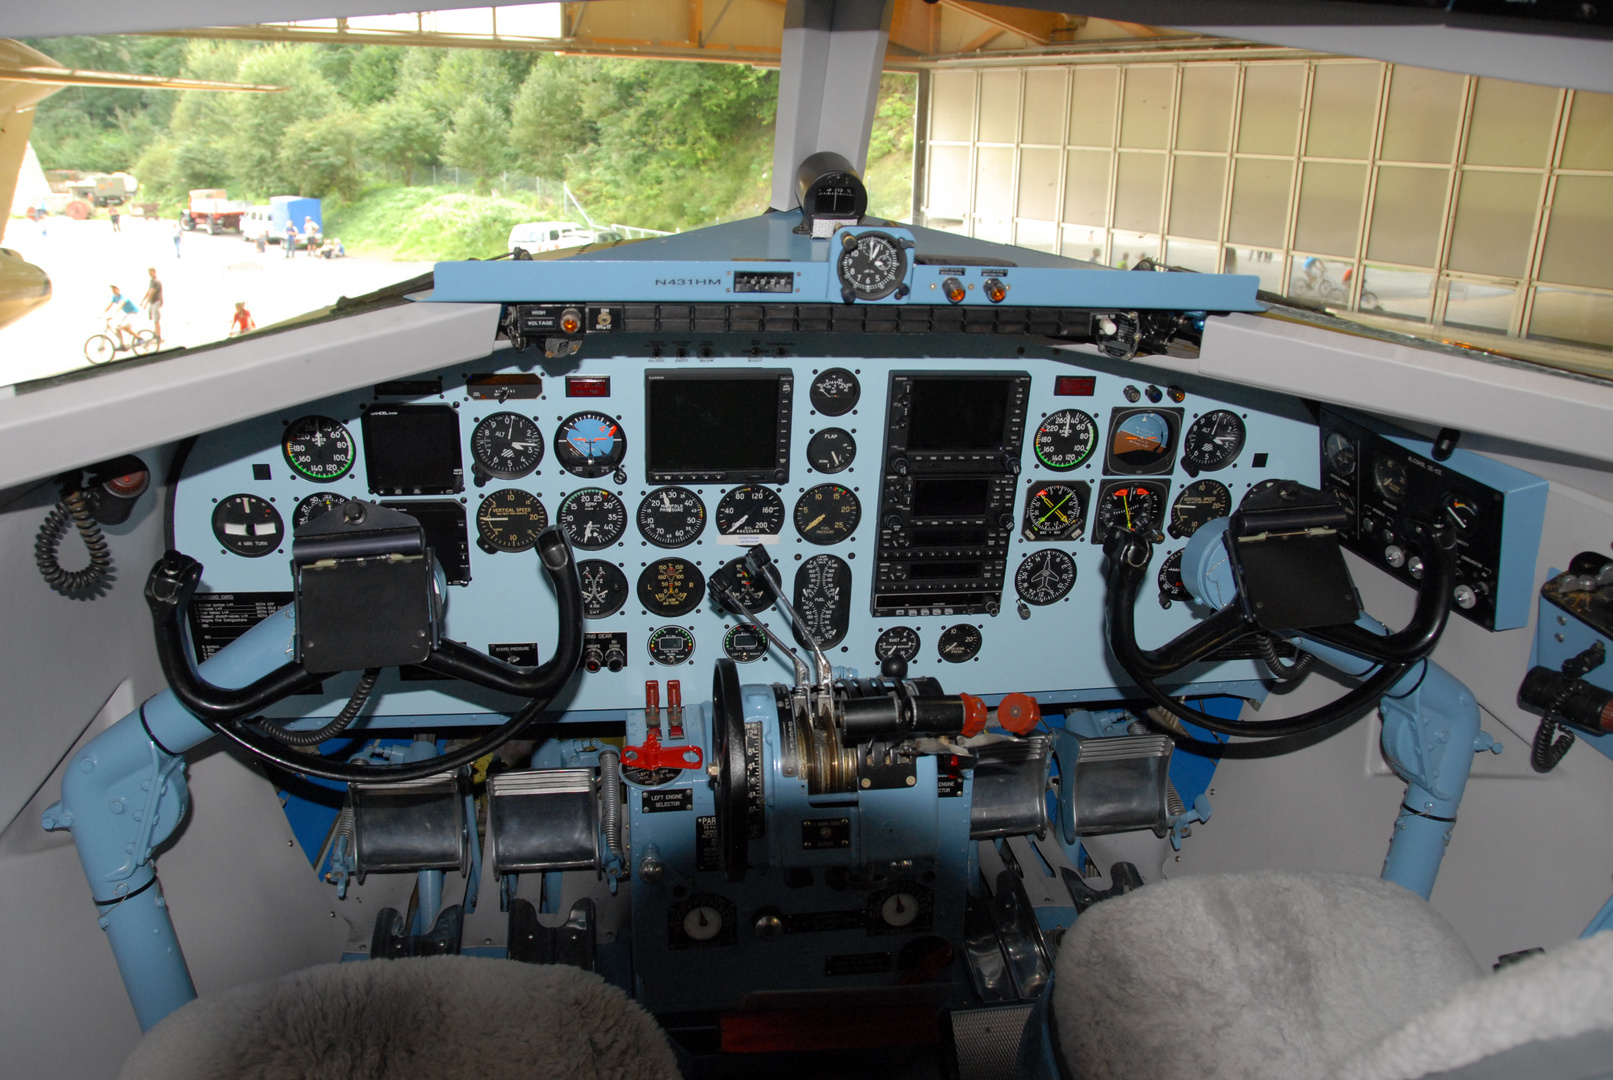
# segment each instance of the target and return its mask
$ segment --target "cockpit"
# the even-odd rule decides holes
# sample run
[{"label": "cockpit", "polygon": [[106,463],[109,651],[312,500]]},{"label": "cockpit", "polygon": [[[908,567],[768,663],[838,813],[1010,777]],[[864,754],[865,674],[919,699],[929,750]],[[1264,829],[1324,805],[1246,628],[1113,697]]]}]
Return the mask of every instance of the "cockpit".
[{"label": "cockpit", "polygon": [[[0,398],[7,617],[0,891],[7,899],[5,1033],[20,1074],[157,1076],[1090,1077],[1593,1077],[1613,1075],[1609,796],[1613,723],[1612,394],[1606,380],[1277,297],[1259,270],[1100,261],[872,215],[862,170],[890,12],[877,5],[790,2],[785,19],[773,208],[695,231],[458,261],[268,332],[42,381]],[[1555,39],[1606,59],[1605,17]]]}]

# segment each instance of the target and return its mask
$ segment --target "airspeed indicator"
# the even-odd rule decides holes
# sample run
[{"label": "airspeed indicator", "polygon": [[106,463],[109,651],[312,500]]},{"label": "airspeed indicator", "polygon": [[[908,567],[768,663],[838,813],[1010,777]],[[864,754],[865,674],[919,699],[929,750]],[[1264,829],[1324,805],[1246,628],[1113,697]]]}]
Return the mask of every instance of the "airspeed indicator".
[{"label": "airspeed indicator", "polygon": [[355,452],[352,437],[343,424],[329,417],[309,414],[294,421],[286,429],[282,444],[283,453],[288,464],[299,476],[320,483],[334,482],[344,476],[353,468]]},{"label": "airspeed indicator", "polygon": [[1033,445],[1037,459],[1044,466],[1055,471],[1065,471],[1079,467],[1091,457],[1097,445],[1097,429],[1092,417],[1078,410],[1068,409],[1055,412],[1044,420],[1034,436]]}]

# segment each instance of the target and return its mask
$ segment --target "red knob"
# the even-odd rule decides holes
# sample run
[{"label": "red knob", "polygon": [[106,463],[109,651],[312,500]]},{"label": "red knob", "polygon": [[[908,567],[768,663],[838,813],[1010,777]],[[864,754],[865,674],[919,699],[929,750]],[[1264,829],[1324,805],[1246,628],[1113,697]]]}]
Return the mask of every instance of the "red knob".
[{"label": "red knob", "polygon": [[1038,704],[1033,698],[1021,693],[1011,693],[1003,698],[998,707],[997,716],[1000,726],[1016,735],[1025,735],[1035,729],[1040,722],[1041,716]]}]

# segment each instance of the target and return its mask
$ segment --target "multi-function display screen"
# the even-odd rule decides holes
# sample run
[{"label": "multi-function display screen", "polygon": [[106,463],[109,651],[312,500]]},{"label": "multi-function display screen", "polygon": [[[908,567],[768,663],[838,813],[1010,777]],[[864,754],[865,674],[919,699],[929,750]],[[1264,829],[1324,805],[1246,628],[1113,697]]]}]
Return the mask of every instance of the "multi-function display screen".
[{"label": "multi-function display screen", "polygon": [[649,375],[646,381],[647,406],[646,459],[651,478],[675,479],[694,474],[732,479],[774,479],[773,473],[787,468],[789,375],[777,372]]},{"label": "multi-function display screen", "polygon": [[911,395],[911,432],[907,444],[908,450],[930,452],[981,452],[1003,448],[1013,380],[1006,378],[975,378],[925,377],[913,379]]},{"label": "multi-function display screen", "polygon": [[914,480],[912,513],[915,518],[934,517],[979,517],[988,513],[991,501],[991,482],[989,477],[919,477]]},{"label": "multi-function display screen", "polygon": [[424,495],[455,494],[464,488],[457,412],[445,405],[371,407],[363,416],[362,424],[369,491],[378,495]]}]

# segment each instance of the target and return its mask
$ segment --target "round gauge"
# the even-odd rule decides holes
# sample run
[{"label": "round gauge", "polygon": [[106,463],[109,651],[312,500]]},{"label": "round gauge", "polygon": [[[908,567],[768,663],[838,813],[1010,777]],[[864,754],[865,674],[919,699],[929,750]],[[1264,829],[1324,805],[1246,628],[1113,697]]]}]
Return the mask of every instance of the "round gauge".
[{"label": "round gauge", "polygon": [[794,506],[794,523],[801,536],[812,544],[829,545],[849,538],[860,521],[860,503],[856,495],[844,485],[830,483],[815,486],[802,494]]},{"label": "round gauge", "polygon": [[354,444],[350,434],[343,424],[336,420],[322,415],[308,415],[291,422],[286,429],[282,443],[283,453],[288,464],[297,475],[316,482],[327,483],[341,479],[352,469],[355,458]]},{"label": "round gauge", "polygon": [[816,433],[807,444],[807,456],[810,466],[818,472],[829,474],[841,473],[852,464],[856,455],[856,442],[851,434],[840,428],[826,428]]},{"label": "round gauge", "polygon": [[504,411],[489,416],[476,424],[471,437],[471,448],[476,467],[487,476],[503,479],[515,479],[529,475],[541,462],[545,451],[541,430],[531,419],[519,413]]},{"label": "round gauge", "polygon": [[602,560],[583,560],[578,565],[585,619],[602,619],[614,614],[623,606],[628,596],[628,584],[624,573],[616,564]]},{"label": "round gauge", "polygon": [[819,554],[804,561],[798,569],[794,584],[794,602],[799,619],[795,635],[804,647],[807,643],[802,634],[803,628],[812,635],[819,647],[826,648],[839,644],[849,630],[852,583],[851,569],[846,562],[831,554]]},{"label": "round gauge", "polygon": [[767,487],[751,485],[735,488],[724,495],[716,509],[714,519],[718,532],[723,535],[778,535],[782,530],[785,514],[784,502],[778,493]]},{"label": "round gauge", "polygon": [[1097,430],[1093,419],[1087,414],[1078,410],[1068,409],[1058,411],[1048,416],[1037,430],[1033,441],[1034,451],[1039,462],[1050,470],[1063,471],[1077,468],[1090,458],[1097,444]]},{"label": "round gauge", "polygon": [[695,640],[693,635],[685,626],[669,625],[652,630],[647,640],[647,647],[650,656],[655,663],[667,666],[676,666],[689,660],[695,648]]},{"label": "round gauge", "polygon": [[607,475],[616,470],[625,457],[626,449],[625,434],[616,420],[600,412],[580,412],[562,421],[554,436],[556,459],[568,471],[580,477],[591,478]]},{"label": "round gauge", "polygon": [[687,488],[669,486],[655,489],[645,496],[637,509],[637,524],[640,532],[648,542],[664,548],[677,548],[693,543],[705,526],[706,510],[698,495]]},{"label": "round gauge", "polygon": [[1143,471],[1157,466],[1172,453],[1171,422],[1164,414],[1153,411],[1140,411],[1127,416],[1116,426],[1111,443],[1110,455],[1113,460],[1133,471]]},{"label": "round gauge", "polygon": [[574,546],[586,550],[600,550],[618,542],[625,533],[627,520],[625,506],[613,492],[597,488],[584,488],[573,492],[560,503],[556,515],[556,523],[566,530]]},{"label": "round gauge", "polygon": [[938,640],[938,649],[941,660],[953,663],[963,663],[975,658],[984,643],[980,629],[973,624],[961,623],[952,626],[943,631]]},{"label": "round gauge", "polygon": [[1077,540],[1084,534],[1087,488],[1084,483],[1071,485],[1061,484],[1049,484],[1029,494],[1023,520],[1022,534],[1026,540]]},{"label": "round gauge", "polygon": [[1034,551],[1021,562],[1015,573],[1014,582],[1018,596],[1028,604],[1035,606],[1046,606],[1063,599],[1070,591],[1076,579],[1077,570],[1073,557],[1059,549],[1045,548]]},{"label": "round gauge", "polygon": [[1444,499],[1444,509],[1445,515],[1459,532],[1466,532],[1478,523],[1479,511],[1477,506],[1473,501],[1452,493]]},{"label": "round gauge", "polygon": [[1175,538],[1184,539],[1193,535],[1200,527],[1217,518],[1228,516],[1232,511],[1232,496],[1226,486],[1217,481],[1209,479],[1200,479],[1184,487],[1172,505],[1169,532]]},{"label": "round gauge", "polygon": [[910,926],[920,914],[920,904],[916,897],[906,892],[896,892],[885,898],[880,910],[881,918],[886,925],[895,928]]},{"label": "round gauge", "polygon": [[1127,529],[1145,535],[1156,534],[1162,515],[1161,497],[1154,488],[1133,484],[1120,484],[1105,491],[1097,507],[1097,520],[1103,527],[1103,536],[1116,529]]},{"label": "round gauge", "polygon": [[1240,508],[1248,505],[1253,498],[1283,483],[1281,479],[1274,478],[1255,482],[1239,501]]},{"label": "round gauge", "polygon": [[347,497],[331,491],[322,491],[306,497],[299,502],[293,512],[293,525],[294,531],[310,522],[328,510],[342,503],[349,501]]},{"label": "round gauge", "polygon": [[[743,555],[732,560],[723,568],[726,576],[730,576],[736,584],[738,602],[744,606],[745,611],[755,614],[773,606],[773,596],[770,589],[765,589],[758,585],[754,577],[746,567]],[[712,586],[713,597],[719,606],[738,615],[745,613],[732,605],[724,591]]]},{"label": "round gauge", "polygon": [[260,557],[276,551],[283,539],[283,522],[276,508],[263,498],[248,494],[235,494],[219,501],[212,515],[212,530],[217,540],[226,550],[245,557]]},{"label": "round gauge", "polygon": [[1324,441],[1324,454],[1328,467],[1338,475],[1348,477],[1355,472],[1357,461],[1357,454],[1355,445],[1348,437],[1339,432],[1330,432]]},{"label": "round gauge", "polygon": [[759,628],[746,623],[731,627],[725,634],[723,641],[723,648],[726,655],[738,663],[749,663],[759,661],[767,655],[768,641],[765,633]]},{"label": "round gauge", "polygon": [[875,643],[874,650],[876,658],[882,662],[893,657],[910,663],[916,659],[922,646],[918,630],[907,626],[894,626],[881,633]]},{"label": "round gauge", "polygon": [[644,608],[654,614],[666,617],[682,616],[696,609],[705,595],[705,579],[699,568],[687,560],[676,557],[668,557],[648,564],[639,577],[637,585],[637,595]]},{"label": "round gauge", "polygon": [[897,240],[887,234],[879,232],[866,232],[859,235],[842,234],[842,250],[836,263],[843,298],[873,301],[889,296],[901,287],[907,271],[907,255]]},{"label": "round gauge", "polygon": [[1355,517],[1357,509],[1355,499],[1345,492],[1335,490],[1330,492],[1339,504],[1352,519]]},{"label": "round gauge", "polygon": [[1241,418],[1230,410],[1215,410],[1199,416],[1188,429],[1182,445],[1182,460],[1204,471],[1214,471],[1224,468],[1236,458],[1243,448],[1246,437],[1246,428]]},{"label": "round gauge", "polygon": [[1188,602],[1192,598],[1184,583],[1181,566],[1184,553],[1183,549],[1169,553],[1162,562],[1157,575],[1157,581],[1161,606],[1167,608],[1174,602]]},{"label": "round gauge", "polygon": [[513,488],[504,488],[491,493],[478,505],[476,516],[478,543],[487,553],[527,551],[536,545],[539,533],[548,525],[547,512],[539,499],[530,492]]},{"label": "round gauge", "polygon": [[702,942],[714,939],[723,930],[723,916],[716,908],[708,906],[698,906],[691,909],[685,916],[682,923],[683,930],[686,936],[693,940]]},{"label": "round gauge", "polygon": [[824,416],[841,416],[853,409],[860,399],[860,385],[854,373],[849,370],[837,367],[823,370],[814,377],[809,389],[809,399],[812,407]]},{"label": "round gauge", "polygon": [[1403,500],[1407,494],[1408,476],[1405,465],[1396,458],[1381,458],[1374,464],[1373,477],[1376,488],[1385,498],[1397,503]]}]

